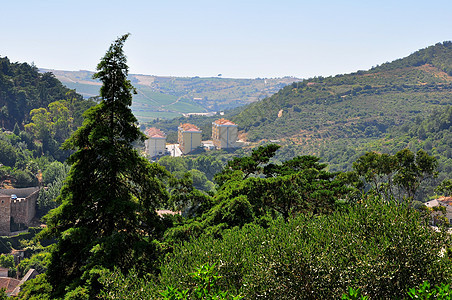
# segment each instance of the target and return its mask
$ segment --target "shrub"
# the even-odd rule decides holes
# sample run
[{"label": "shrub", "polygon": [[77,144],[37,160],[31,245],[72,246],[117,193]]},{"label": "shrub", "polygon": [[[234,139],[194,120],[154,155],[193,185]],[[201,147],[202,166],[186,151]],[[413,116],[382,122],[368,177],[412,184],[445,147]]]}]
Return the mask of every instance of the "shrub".
[{"label": "shrub", "polygon": [[440,255],[450,242],[450,236],[443,232],[435,232],[425,222],[417,211],[407,207],[372,199],[357,204],[346,211],[339,211],[329,215],[302,215],[287,222],[280,220],[274,221],[267,230],[256,225],[246,225],[241,229],[235,228],[224,233],[221,240],[207,236],[176,246],[173,253],[169,255],[163,264],[160,279],[162,285],[180,288],[189,284],[190,278],[185,275],[202,264],[216,264],[216,268],[223,280],[219,283],[222,289],[235,294],[243,294],[246,299],[327,299],[338,298],[347,291],[348,286],[360,287],[362,294],[374,299],[405,297],[408,289],[425,281],[435,284],[450,282],[452,268],[447,255]]}]

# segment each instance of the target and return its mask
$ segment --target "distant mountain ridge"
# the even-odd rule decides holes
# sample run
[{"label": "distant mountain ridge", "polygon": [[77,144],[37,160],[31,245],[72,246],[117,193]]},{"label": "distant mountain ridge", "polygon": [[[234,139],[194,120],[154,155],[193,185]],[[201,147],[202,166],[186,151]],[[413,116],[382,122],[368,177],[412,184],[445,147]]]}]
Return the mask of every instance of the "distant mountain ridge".
[{"label": "distant mountain ridge", "polygon": [[[207,78],[195,77],[174,77],[134,74],[130,74],[129,77],[137,91],[133,98],[132,110],[140,122],[150,121],[157,118],[172,118],[180,116],[185,113],[201,113],[221,111],[251,103],[272,95],[285,86],[301,79],[291,77],[262,79],[238,79],[214,77]],[[93,72],[83,70],[79,71],[66,71],[47,69],[41,69],[41,72],[50,72],[66,86],[87,97],[97,96],[100,87],[100,83],[92,79]]]}]

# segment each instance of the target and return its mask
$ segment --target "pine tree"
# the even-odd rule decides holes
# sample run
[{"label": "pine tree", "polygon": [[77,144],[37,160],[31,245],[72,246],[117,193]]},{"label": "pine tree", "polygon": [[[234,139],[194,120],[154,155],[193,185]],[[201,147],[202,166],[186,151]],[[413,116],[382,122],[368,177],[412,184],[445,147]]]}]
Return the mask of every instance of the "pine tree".
[{"label": "pine tree", "polygon": [[166,171],[161,167],[142,158],[132,146],[133,141],[146,138],[136,126],[137,122],[131,110],[133,87],[127,78],[128,68],[123,50],[123,45],[129,34],[117,39],[110,47],[97,67],[98,72],[93,76],[103,83],[100,93],[102,99],[100,103],[86,112],[84,124],[65,142],[64,148],[76,150],[68,160],[72,165],[59,199],[61,205],[49,213],[47,220],[48,227],[44,236],[55,237],[58,241],[52,251],[51,260],[47,273],[47,278],[53,288],[53,297],[60,297],[67,293],[94,296],[100,288],[97,278],[102,271],[116,267],[125,272],[133,266],[150,266],[155,255],[152,241],[158,232],[159,222],[156,210],[168,197],[161,179],[166,176]]}]

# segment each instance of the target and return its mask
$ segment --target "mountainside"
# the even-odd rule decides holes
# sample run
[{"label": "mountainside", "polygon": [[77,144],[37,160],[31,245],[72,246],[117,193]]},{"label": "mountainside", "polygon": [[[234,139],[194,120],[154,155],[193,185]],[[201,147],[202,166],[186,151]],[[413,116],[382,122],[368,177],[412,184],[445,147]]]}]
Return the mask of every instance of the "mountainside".
[{"label": "mountainside", "polygon": [[444,42],[416,52],[406,58],[383,64],[368,71],[359,71],[355,73],[326,78],[318,77],[289,85],[270,97],[250,105],[238,115],[233,118],[248,135],[249,140],[254,141],[262,139],[288,139],[298,144],[312,139],[327,140],[344,137],[349,138],[380,137],[389,127],[401,124],[415,116],[429,114],[436,106],[452,105],[452,42]]},{"label": "mountainside", "polygon": [[[7,57],[2,57],[0,61],[0,188],[12,188],[33,187],[39,184],[49,184],[49,189],[39,195],[37,208],[38,212],[44,213],[55,206],[54,196],[58,194],[67,172],[68,168],[58,161],[64,161],[72,151],[60,149],[61,144],[83,123],[83,112],[96,103],[85,98],[64,86],[50,73],[39,73],[35,66],[24,63],[11,63]],[[12,229],[17,225],[11,218]]]},{"label": "mountainside", "polygon": [[[273,94],[286,85],[298,80],[292,77],[261,79],[237,79],[214,77],[210,78],[190,77],[170,77],[146,75],[129,74],[129,77],[138,93],[134,95],[132,109],[136,117],[142,122],[148,121],[158,118],[174,118],[189,113],[203,113],[214,112],[236,107],[257,101]],[[93,72],[87,71],[67,71],[43,69],[40,71],[51,72],[66,86],[77,91],[86,97],[93,97],[98,95],[100,83],[92,79]]]},{"label": "mountainside", "polygon": [[452,42],[443,42],[418,51],[405,58],[381,65],[367,71],[361,71],[351,74],[325,78],[314,78],[287,86],[273,96],[247,106],[238,114],[229,116],[245,133],[249,141],[259,142],[263,140],[278,139],[283,146],[277,155],[277,160],[284,160],[302,154],[318,155],[330,165],[330,170],[350,170],[353,162],[367,151],[375,151],[393,154],[402,149],[407,148],[414,152],[423,149],[438,159],[440,176],[431,183],[427,193],[432,194],[432,188],[452,173],[452,125],[451,113],[452,101]]}]

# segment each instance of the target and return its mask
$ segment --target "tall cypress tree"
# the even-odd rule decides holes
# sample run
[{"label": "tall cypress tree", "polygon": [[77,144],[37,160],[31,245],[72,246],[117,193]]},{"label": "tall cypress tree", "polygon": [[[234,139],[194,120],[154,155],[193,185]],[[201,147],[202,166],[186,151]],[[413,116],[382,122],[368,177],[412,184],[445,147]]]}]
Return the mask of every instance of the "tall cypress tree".
[{"label": "tall cypress tree", "polygon": [[69,291],[87,293],[92,297],[99,289],[97,278],[100,270],[119,268],[124,271],[136,265],[149,266],[155,256],[151,241],[156,235],[159,219],[155,211],[168,196],[161,180],[166,174],[163,168],[142,158],[132,146],[133,141],[146,138],[136,126],[137,122],[131,110],[133,87],[127,78],[128,68],[123,50],[123,45],[127,38],[128,34],[117,39],[110,47],[97,67],[98,72],[93,76],[103,83],[100,93],[102,99],[100,103],[86,112],[84,124],[65,142],[64,147],[76,151],[69,159],[72,166],[59,198],[61,205],[48,214],[46,235],[57,238],[57,243],[52,251],[51,260],[47,273],[47,277],[53,288],[53,296],[60,297]]}]

